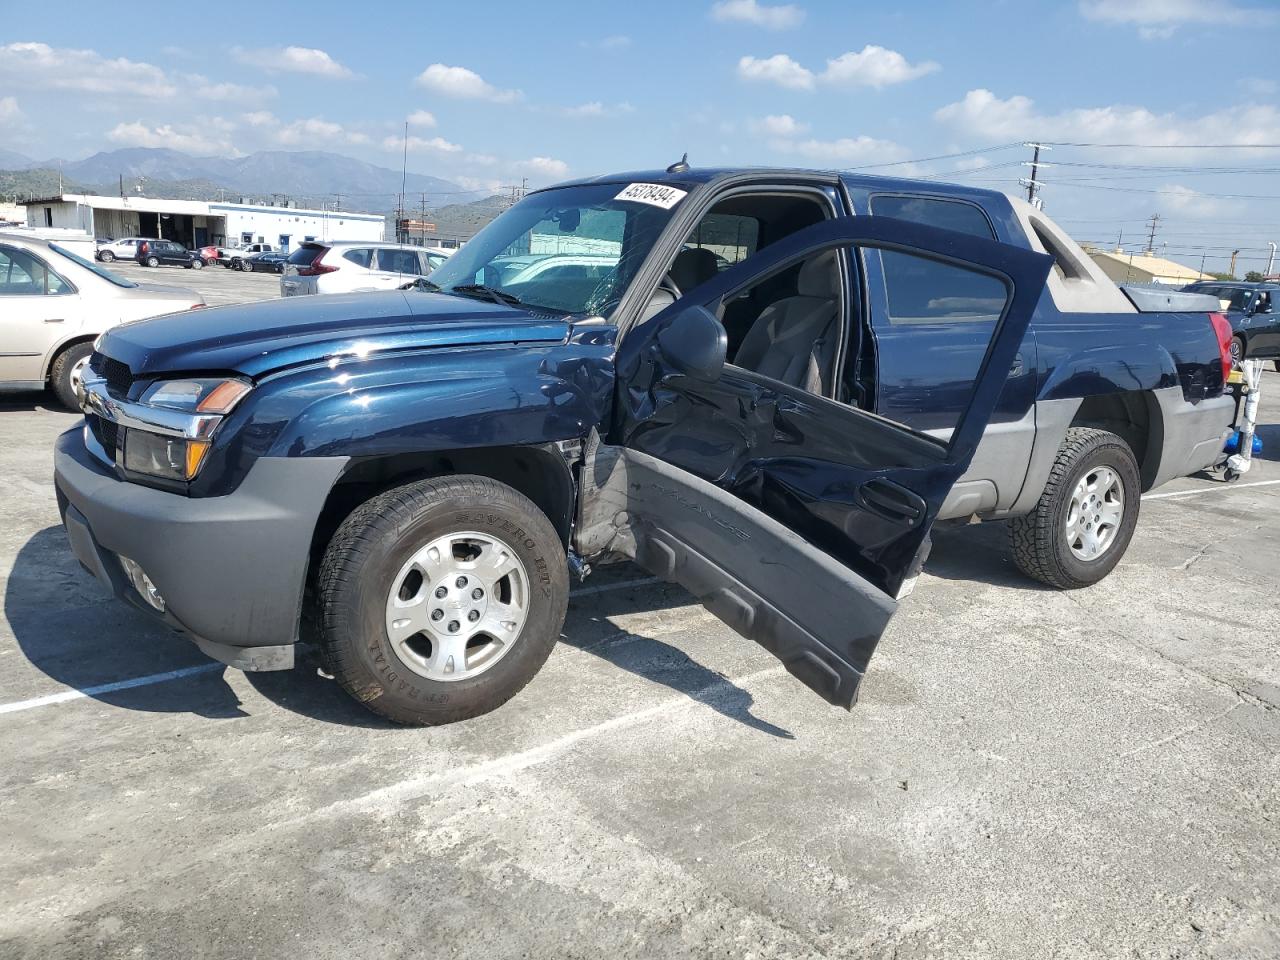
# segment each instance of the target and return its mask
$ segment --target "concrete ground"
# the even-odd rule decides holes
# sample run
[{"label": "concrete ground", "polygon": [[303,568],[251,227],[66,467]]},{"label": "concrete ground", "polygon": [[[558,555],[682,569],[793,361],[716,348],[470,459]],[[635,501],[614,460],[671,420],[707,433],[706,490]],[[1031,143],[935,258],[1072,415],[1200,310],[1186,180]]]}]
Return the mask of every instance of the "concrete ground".
[{"label": "concrete ground", "polygon": [[0,410],[0,582],[4,598],[0,632],[0,956],[7,958],[701,957],[1044,958],[1273,958],[1280,955],[1280,425],[1280,374],[1267,374],[1263,418],[1268,457],[1235,486],[1204,478],[1178,480],[1144,502],[1136,538],[1122,566],[1098,587],[1066,594],[1039,588],[1013,570],[1000,524],[940,529],[926,574],[885,635],[854,711],[833,710],[682,594],[627,568],[605,571],[578,588],[559,648],[525,692],[492,715],[441,729],[393,729],[367,714],[312,669],[251,676],[211,664],[180,638],[110,598],[75,564],[59,526],[50,479],[52,437],[76,421],[33,396],[5,399]]},{"label": "concrete ground", "polygon": [[217,265],[197,270],[177,266],[145,267],[130,261],[116,261],[104,266],[116,273],[136,282],[157,283],[194,289],[203,295],[208,306],[218,306],[262,299],[279,298],[279,275],[272,273],[247,273],[231,270]]}]

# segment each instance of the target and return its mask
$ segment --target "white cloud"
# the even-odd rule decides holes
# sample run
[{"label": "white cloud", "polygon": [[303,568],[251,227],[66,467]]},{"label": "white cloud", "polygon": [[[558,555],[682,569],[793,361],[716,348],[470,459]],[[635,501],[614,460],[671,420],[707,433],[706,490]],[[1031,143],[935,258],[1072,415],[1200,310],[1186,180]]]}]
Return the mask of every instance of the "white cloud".
[{"label": "white cloud", "polygon": [[113,142],[124,146],[145,147],[162,147],[199,155],[240,155],[229,139],[209,136],[206,131],[210,124],[202,125],[203,129],[162,124],[151,127],[139,121],[129,123],[121,122],[107,133],[107,138]]},{"label": "white cloud", "polygon": [[247,100],[276,97],[278,92],[272,85],[252,87],[228,82],[213,82],[202,76],[196,75],[191,78],[194,85],[194,95],[198,98],[213,101],[227,101],[242,102]]},{"label": "white cloud", "polygon": [[409,152],[424,152],[445,154],[461,152],[462,147],[441,137],[423,138],[416,136],[411,136],[406,139],[399,136],[388,136],[382,141],[383,148],[392,151],[403,151],[407,145]]},{"label": "white cloud", "polygon": [[869,43],[858,53],[849,52],[828,61],[827,68],[822,75],[822,80],[833,85],[858,86],[868,86],[878,89],[891,85],[906,82],[939,70],[941,66],[932,60],[912,65],[900,52]]},{"label": "white cloud", "polygon": [[815,80],[813,73],[786,54],[777,54],[767,58],[757,58],[744,55],[739,61],[737,69],[739,77],[745,80],[771,83],[788,89],[808,90],[813,88]]},{"label": "white cloud", "polygon": [[843,165],[885,162],[903,159],[907,154],[906,148],[892,141],[877,139],[863,135],[853,138],[841,138],[834,140],[809,139],[801,141],[775,140],[772,146],[781,152],[797,155],[820,165]]},{"label": "white cloud", "polygon": [[243,122],[251,126],[267,126],[279,123],[277,118],[269,111],[261,110],[263,111],[255,111],[243,114],[241,118]]},{"label": "white cloud", "polygon": [[288,46],[283,48],[263,48],[255,49],[233,48],[232,53],[239,61],[273,73],[286,72],[312,75],[338,79],[354,76],[350,69],[332,58],[325,50],[295,46]]},{"label": "white cloud", "polygon": [[346,128],[341,124],[318,117],[297,120],[277,128],[272,134],[274,140],[281,145],[292,146],[307,144],[330,146],[336,142],[343,142],[351,144],[364,144],[369,142],[369,137],[364,133]]},{"label": "white cloud", "polygon": [[6,85],[62,90],[72,90],[85,93],[169,98],[177,94],[177,87],[160,67],[147,63],[120,58],[107,58],[92,50],[52,47],[40,42],[18,42],[0,45],[0,74]]},{"label": "white cloud", "polygon": [[798,121],[789,115],[771,115],[748,122],[749,129],[756,134],[777,138],[791,138],[796,137],[808,131],[810,125]]},{"label": "white cloud", "polygon": [[468,68],[435,63],[427,67],[415,80],[418,85],[446,96],[462,99],[481,99],[499,103],[512,102],[523,98],[522,91],[513,89],[507,90],[498,89],[487,82],[478,74]]},{"label": "white cloud", "polygon": [[20,119],[23,115],[16,98],[12,96],[0,97],[0,124],[7,124],[15,122]]},{"label": "white cloud", "polygon": [[[1023,140],[1038,139],[1096,143],[1129,143],[1169,147],[1187,143],[1206,142],[1246,145],[1274,142],[1280,122],[1280,109],[1270,104],[1239,105],[1202,116],[1158,114],[1139,106],[1125,105],[1067,109],[1053,115],[1037,112],[1033,99],[1017,95],[1002,99],[986,89],[970,90],[963,99],[936,110],[934,118],[972,140]],[[1144,155],[1144,159],[1160,162],[1185,162],[1198,152],[1158,149]],[[1204,162],[1203,151],[1199,151],[1196,162]]]},{"label": "white cloud", "polygon": [[608,105],[598,101],[592,101],[580,105],[563,108],[562,113],[566,116],[572,118],[593,118],[614,117],[632,113],[635,109],[630,103],[624,102]]},{"label": "white cloud", "polygon": [[776,54],[768,58],[742,57],[738,64],[739,77],[746,80],[772,83],[788,89],[811,90],[819,83],[837,87],[871,87],[877,89],[909,81],[941,69],[940,65],[932,61],[911,64],[901,53],[878,45],[868,44],[859,52],[847,52],[828,61],[824,71],[820,75],[785,54]]},{"label": "white cloud", "polygon": [[720,0],[711,7],[711,19],[723,22],[741,22],[773,30],[789,29],[798,26],[805,18],[805,11],[794,4],[774,5],[761,4],[755,0]]},{"label": "white cloud", "polygon": [[569,171],[569,167],[564,161],[547,157],[536,156],[526,160],[520,161],[513,164],[513,169],[538,177],[551,180],[565,179]]},{"label": "white cloud", "polygon": [[1230,0],[1080,0],[1079,9],[1084,18],[1096,21],[1136,26],[1144,39],[1161,39],[1171,37],[1180,25],[1189,24],[1240,26],[1273,22],[1277,17],[1276,11],[1241,7]]},{"label": "white cloud", "polygon": [[428,111],[424,110],[416,110],[407,117],[407,122],[412,126],[429,128],[433,128],[437,126],[437,121],[434,115]]}]

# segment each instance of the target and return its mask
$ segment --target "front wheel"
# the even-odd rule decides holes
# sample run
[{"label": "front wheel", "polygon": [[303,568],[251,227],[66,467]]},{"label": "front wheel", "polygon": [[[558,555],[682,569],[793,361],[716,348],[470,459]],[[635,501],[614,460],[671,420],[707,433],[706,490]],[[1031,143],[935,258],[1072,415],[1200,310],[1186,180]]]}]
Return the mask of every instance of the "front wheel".
[{"label": "front wheel", "polygon": [[1029,514],[1009,522],[1014,563],[1028,576],[1060,589],[1075,589],[1101,581],[1118,564],[1129,544],[1137,522],[1141,493],[1139,469],[1131,449],[1118,435],[1100,429],[1079,427],[1069,429],[1036,508]]},{"label": "front wheel", "polygon": [[240,270],[243,272],[254,272],[254,265],[249,261],[241,261],[240,266]]},{"label": "front wheel", "polygon": [[521,690],[542,666],[555,644],[565,616],[568,591],[567,566],[561,540],[545,515],[526,497],[502,483],[476,475],[413,482],[383,494],[358,507],[341,525],[328,546],[319,571],[320,639],[324,658],[339,684],[370,710],[399,723],[443,724],[491,712]]},{"label": "front wheel", "polygon": [[100,251],[99,257],[101,262],[110,263],[116,259],[113,253],[108,250]]}]

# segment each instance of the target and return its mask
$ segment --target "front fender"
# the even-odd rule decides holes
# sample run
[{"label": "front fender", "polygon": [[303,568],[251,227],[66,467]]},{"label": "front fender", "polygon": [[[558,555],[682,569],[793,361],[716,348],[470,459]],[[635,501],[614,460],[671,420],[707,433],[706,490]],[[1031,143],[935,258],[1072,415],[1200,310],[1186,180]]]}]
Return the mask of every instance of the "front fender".
[{"label": "front fender", "polygon": [[572,338],[562,345],[492,346],[422,351],[311,365],[265,378],[221,428],[206,466],[191,492],[200,496],[219,495],[234,489],[258,457],[361,457],[538,444],[585,437],[592,427],[601,428],[608,416],[613,393],[613,338],[599,336],[593,341]]},{"label": "front fender", "polygon": [[1072,399],[1123,392],[1155,390],[1179,385],[1178,369],[1173,357],[1164,346],[1152,343],[1135,350],[1132,346],[1101,346],[1086,348],[1066,356],[1056,364],[1040,387],[1037,399],[1041,401]]}]

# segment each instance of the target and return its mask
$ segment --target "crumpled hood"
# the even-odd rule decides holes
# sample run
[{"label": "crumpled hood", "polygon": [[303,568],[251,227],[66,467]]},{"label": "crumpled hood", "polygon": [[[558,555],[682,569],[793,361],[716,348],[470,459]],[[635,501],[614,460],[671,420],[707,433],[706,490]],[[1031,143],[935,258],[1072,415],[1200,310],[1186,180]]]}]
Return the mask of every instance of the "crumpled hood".
[{"label": "crumpled hood", "polygon": [[563,342],[571,326],[566,322],[534,315],[525,309],[443,294],[391,291],[378,293],[304,296],[184,312],[115,326],[104,335],[99,347],[102,353],[128,365],[135,377],[178,372],[235,372],[254,377],[282,368],[344,356],[361,356],[384,351],[490,343]]}]

